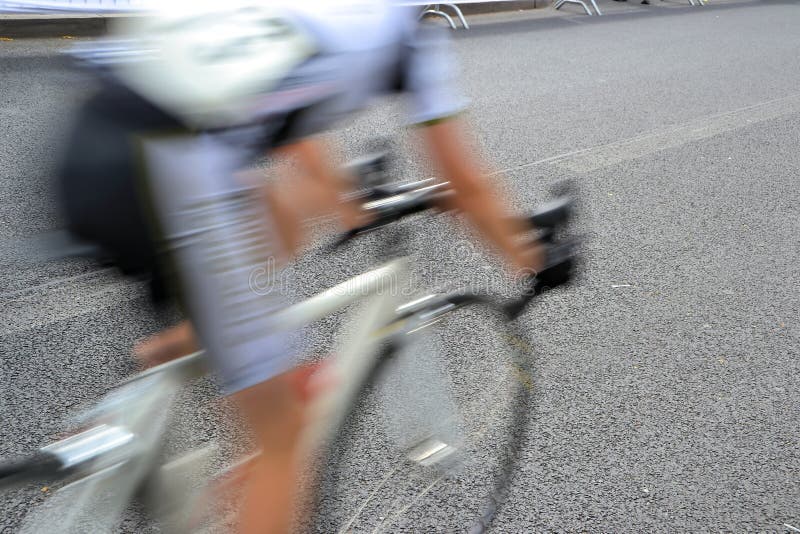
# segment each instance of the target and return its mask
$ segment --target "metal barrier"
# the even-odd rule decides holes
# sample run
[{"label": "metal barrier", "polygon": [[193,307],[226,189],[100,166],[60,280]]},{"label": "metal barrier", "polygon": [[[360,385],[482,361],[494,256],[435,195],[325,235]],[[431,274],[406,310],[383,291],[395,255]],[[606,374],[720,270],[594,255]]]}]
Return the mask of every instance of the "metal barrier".
[{"label": "metal barrier", "polygon": [[[400,0],[399,4],[403,5],[424,7],[420,17],[421,18],[429,14],[444,17],[450,25],[452,29],[456,29],[456,25],[453,19],[449,14],[442,10],[441,6],[445,6],[451,9],[458,18],[465,29],[470,29],[462,12],[457,4],[506,2],[512,0],[462,0],[456,3],[432,3],[416,0]],[[555,0],[554,6],[557,10],[566,3],[573,3],[581,5],[588,15],[594,15],[583,0]],[[603,15],[597,5],[596,0],[589,0],[597,15]],[[690,2],[695,0],[689,0]]]},{"label": "metal barrier", "polygon": [[[554,9],[559,9],[566,3],[572,3],[581,5],[589,16],[594,15],[585,3],[581,0],[557,0],[554,4]],[[603,15],[599,8],[595,0],[590,0],[593,7],[595,11],[598,16]]]},{"label": "metal barrier", "polygon": [[[451,27],[456,30],[456,25],[453,17],[442,9],[443,6],[450,8],[466,30],[470,28],[462,12],[457,4],[500,2],[511,0],[462,0],[456,3],[430,3],[421,1],[407,0],[398,2],[402,5],[417,6],[424,8],[420,15],[421,18],[429,14],[445,18]],[[588,0],[594,12],[590,8],[584,0],[554,0],[553,7],[558,10],[565,4],[570,3],[580,5],[585,11],[587,15],[591,16],[595,15],[599,16],[603,14],[595,0]],[[702,6],[706,4],[707,0],[688,0],[688,3],[693,6]]]},{"label": "metal barrier", "polygon": [[420,13],[419,18],[423,18],[426,14],[431,14],[444,17],[449,23],[452,29],[456,29],[456,26],[452,18],[445,12],[440,9],[440,5],[448,6],[453,10],[465,29],[469,29],[469,26],[461,10],[456,4],[430,4],[426,5],[424,10]]},{"label": "metal barrier", "polygon": [[24,0],[20,1],[6,0],[0,0],[0,13],[68,13],[72,12],[95,13],[110,13],[133,12],[142,11],[155,4],[151,0]]},{"label": "metal barrier", "polygon": [[[142,11],[156,5],[156,0],[23,0],[19,1],[7,0],[0,0],[0,13],[74,12],[109,13],[118,13]],[[420,18],[429,15],[442,16],[454,30],[457,27],[453,17],[442,8],[448,7],[466,30],[470,28],[458,4],[498,2],[511,0],[463,0],[457,3],[430,3],[418,0],[397,0],[397,4],[401,5],[421,7]],[[595,0],[588,0],[595,12],[594,14],[584,0],[555,0],[553,5],[555,9],[559,9],[566,3],[579,4],[588,15],[603,15]],[[687,0],[691,6],[704,6],[707,0]]]}]

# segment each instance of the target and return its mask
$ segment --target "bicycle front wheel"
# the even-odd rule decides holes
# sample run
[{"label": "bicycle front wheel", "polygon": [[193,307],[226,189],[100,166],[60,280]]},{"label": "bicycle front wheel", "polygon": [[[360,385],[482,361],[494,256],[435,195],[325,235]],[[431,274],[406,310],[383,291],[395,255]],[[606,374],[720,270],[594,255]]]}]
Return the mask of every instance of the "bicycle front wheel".
[{"label": "bicycle front wheel", "polygon": [[513,475],[517,452],[527,427],[532,389],[530,345],[518,334],[500,306],[477,295],[459,294],[429,297],[404,314],[385,330],[392,333],[388,347],[365,383],[362,394],[328,449],[319,483],[320,488],[313,531],[322,532],[483,532],[489,527],[503,501]]}]

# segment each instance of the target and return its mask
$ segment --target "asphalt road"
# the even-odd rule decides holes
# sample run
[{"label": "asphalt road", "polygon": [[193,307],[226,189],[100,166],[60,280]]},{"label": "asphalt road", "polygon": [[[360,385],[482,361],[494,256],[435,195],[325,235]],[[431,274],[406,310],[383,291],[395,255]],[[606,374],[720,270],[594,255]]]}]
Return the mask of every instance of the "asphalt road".
[{"label": "asphalt road", "polygon": [[[464,89],[472,100],[470,120],[483,151],[501,174],[494,176],[515,208],[524,210],[543,198],[550,183],[573,178],[581,186],[584,231],[589,235],[581,283],[570,291],[551,295],[526,319],[537,346],[538,404],[519,474],[496,525],[498,532],[703,531],[786,531],[785,523],[800,527],[799,365],[800,197],[798,190],[800,123],[800,10],[791,2],[763,2],[691,9],[687,7],[595,18],[575,16],[500,22],[490,16],[457,39]],[[128,354],[132,343],[169,320],[150,311],[140,287],[79,261],[34,266],[5,245],[0,260],[0,377],[2,381],[0,457],[15,456],[40,445],[61,428],[65,416],[135,370]],[[65,69],[56,54],[65,40],[0,42],[0,242],[8,243],[55,226],[58,220],[47,191],[49,162],[59,146],[54,133],[91,82]],[[463,239],[445,219],[421,224],[414,241],[421,277],[431,287],[451,287],[474,279],[476,268],[487,268],[501,280],[494,258],[476,252],[465,260]],[[345,279],[369,264],[369,243],[333,258],[310,253],[291,268],[294,297],[310,294]],[[345,155],[358,155],[373,139],[402,124],[400,104],[390,101],[337,133]],[[25,511],[39,496],[29,488],[0,497],[0,527],[13,532]],[[185,440],[204,441],[224,433],[212,408],[194,414]],[[405,178],[428,173],[409,141],[397,139]],[[332,319],[309,336],[312,347],[324,347],[338,323]],[[199,387],[201,398],[210,396],[211,387]]]}]

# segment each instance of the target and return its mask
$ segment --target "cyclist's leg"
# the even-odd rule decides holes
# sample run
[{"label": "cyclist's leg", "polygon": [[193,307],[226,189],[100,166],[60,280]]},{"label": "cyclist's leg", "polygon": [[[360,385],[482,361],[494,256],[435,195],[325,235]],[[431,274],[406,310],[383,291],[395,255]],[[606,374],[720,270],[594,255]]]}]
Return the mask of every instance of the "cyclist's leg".
[{"label": "cyclist's leg", "polygon": [[189,320],[184,320],[176,325],[160,332],[138,343],[134,348],[134,354],[141,365],[145,368],[155,366],[200,350],[193,328]]},{"label": "cyclist's leg", "polygon": [[298,445],[305,419],[305,404],[294,383],[292,371],[233,394],[232,398],[245,417],[261,450],[259,455],[249,467],[244,498],[239,515],[239,532],[244,534],[279,533],[289,532],[291,524],[296,488],[302,463]]},{"label": "cyclist's leg", "polygon": [[276,244],[270,237],[262,206],[249,192],[241,191],[232,174],[242,163],[233,148],[218,145],[210,138],[149,139],[143,142],[145,156],[153,175],[153,186],[160,222],[174,251],[184,297],[199,339],[208,350],[224,390],[230,394],[243,414],[262,453],[250,466],[244,500],[240,513],[242,530],[246,532],[286,532],[292,516],[292,502],[299,468],[296,456],[298,437],[303,424],[303,398],[292,386],[291,358],[284,333],[271,320],[271,312],[281,305],[279,280],[272,261]]}]

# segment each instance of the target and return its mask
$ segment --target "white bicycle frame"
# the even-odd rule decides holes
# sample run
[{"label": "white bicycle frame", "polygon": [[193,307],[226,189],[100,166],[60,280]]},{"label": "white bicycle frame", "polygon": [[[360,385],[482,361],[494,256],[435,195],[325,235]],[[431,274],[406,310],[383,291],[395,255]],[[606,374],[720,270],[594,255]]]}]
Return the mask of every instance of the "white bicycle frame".
[{"label": "white bicycle frame", "polygon": [[354,313],[356,320],[350,321],[350,329],[341,347],[337,349],[330,365],[326,370],[335,386],[315,400],[310,409],[313,423],[309,427],[305,440],[306,446],[312,449],[333,430],[339,427],[348,411],[348,407],[354,402],[378,352],[378,345],[385,335],[381,330],[392,322],[398,311],[403,309],[403,291],[406,287],[408,267],[406,258],[400,258],[392,261],[376,269],[360,275],[278,313],[276,319],[283,327],[296,328],[322,318],[363,299],[363,307]]},{"label": "white bicycle frame", "polygon": [[[199,474],[215,449],[213,445],[185,454],[163,465],[159,464],[160,445],[166,430],[167,407],[182,384],[205,374],[204,353],[198,352],[156,367],[132,377],[104,398],[82,418],[92,426],[86,430],[41,449],[60,458],[65,467],[75,470],[80,478],[58,491],[79,490],[79,496],[70,500],[68,514],[58,516],[58,522],[46,524],[48,532],[76,532],[74,523],[96,495],[109,491],[114,497],[102,505],[107,528],[112,530],[137,490],[145,487],[148,503],[159,505],[154,515],[162,519],[169,530],[176,532],[186,531],[182,524],[195,501],[181,482],[185,477]],[[408,268],[407,259],[400,258],[348,280],[319,294],[276,313],[273,322],[285,329],[298,328],[358,302],[363,303],[343,343],[324,372],[332,373],[335,386],[317,398],[311,408],[313,417],[303,441],[306,452],[310,452],[342,423],[377,357],[380,341],[388,334],[385,329],[401,311],[414,307],[419,301],[404,303]],[[26,531],[33,532],[40,528],[35,524]]]}]

